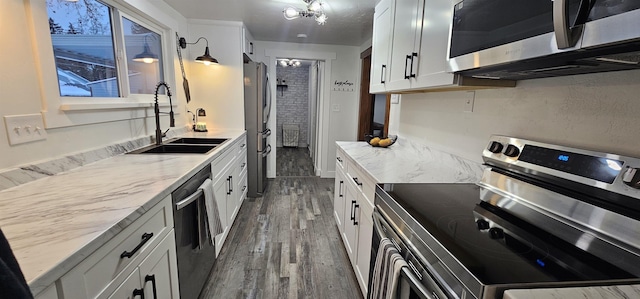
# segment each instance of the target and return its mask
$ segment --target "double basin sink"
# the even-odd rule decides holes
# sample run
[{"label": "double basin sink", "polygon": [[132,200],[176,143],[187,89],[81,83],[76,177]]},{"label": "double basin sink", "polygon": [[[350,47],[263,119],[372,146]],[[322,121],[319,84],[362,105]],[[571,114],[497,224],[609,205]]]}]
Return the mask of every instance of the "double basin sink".
[{"label": "double basin sink", "polygon": [[130,152],[130,154],[207,154],[213,150],[218,146],[229,140],[225,138],[176,138],[159,145],[152,145]]}]

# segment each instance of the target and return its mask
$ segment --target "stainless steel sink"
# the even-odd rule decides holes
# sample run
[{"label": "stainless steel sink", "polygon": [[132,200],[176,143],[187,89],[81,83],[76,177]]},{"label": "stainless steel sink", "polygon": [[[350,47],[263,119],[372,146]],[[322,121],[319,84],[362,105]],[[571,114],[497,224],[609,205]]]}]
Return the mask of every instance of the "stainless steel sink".
[{"label": "stainless steel sink", "polygon": [[219,145],[229,140],[230,139],[224,138],[179,138],[174,140],[170,140],[166,143],[171,144],[198,144],[215,145]]},{"label": "stainless steel sink", "polygon": [[164,144],[160,145],[153,145],[142,148],[135,151],[130,152],[130,154],[206,154],[215,149],[216,145],[210,144]]}]

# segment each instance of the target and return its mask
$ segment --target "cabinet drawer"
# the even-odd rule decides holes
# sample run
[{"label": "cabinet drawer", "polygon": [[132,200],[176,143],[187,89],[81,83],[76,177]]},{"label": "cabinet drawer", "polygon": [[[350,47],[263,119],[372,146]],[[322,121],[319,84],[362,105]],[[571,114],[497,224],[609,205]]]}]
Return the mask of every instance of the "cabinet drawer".
[{"label": "cabinet drawer", "polygon": [[103,298],[98,294],[111,294],[116,287],[122,283],[125,277],[120,273],[132,271],[163,238],[173,227],[173,215],[171,197],[167,196],[166,198],[114,237],[60,279],[65,299],[82,298]]},{"label": "cabinet drawer", "polygon": [[375,182],[361,167],[354,163],[349,163],[349,168],[347,173],[348,179],[352,180],[357,186],[359,191],[363,193],[368,201],[372,204],[374,199],[375,189]]},{"label": "cabinet drawer", "polygon": [[346,174],[347,170],[347,156],[338,146],[336,153],[336,168],[340,167]]},{"label": "cabinet drawer", "polygon": [[237,144],[233,145],[232,144],[232,148],[228,148],[216,158],[214,160],[211,164],[212,176],[212,181],[216,181],[221,178],[226,169],[231,166],[231,165],[235,160],[236,155],[238,154],[235,147]]}]

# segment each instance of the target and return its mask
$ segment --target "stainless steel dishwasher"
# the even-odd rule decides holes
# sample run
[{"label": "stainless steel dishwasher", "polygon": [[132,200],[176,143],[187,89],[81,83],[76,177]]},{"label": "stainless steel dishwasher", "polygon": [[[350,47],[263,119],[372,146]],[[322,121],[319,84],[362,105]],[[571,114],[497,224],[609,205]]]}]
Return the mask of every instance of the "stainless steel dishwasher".
[{"label": "stainless steel dishwasher", "polygon": [[204,198],[204,194],[199,187],[206,179],[211,178],[211,167],[208,165],[175,190],[172,195],[177,257],[180,298],[189,299],[194,299],[198,297],[215,262],[215,248],[210,239],[210,235],[206,220],[206,214]]}]

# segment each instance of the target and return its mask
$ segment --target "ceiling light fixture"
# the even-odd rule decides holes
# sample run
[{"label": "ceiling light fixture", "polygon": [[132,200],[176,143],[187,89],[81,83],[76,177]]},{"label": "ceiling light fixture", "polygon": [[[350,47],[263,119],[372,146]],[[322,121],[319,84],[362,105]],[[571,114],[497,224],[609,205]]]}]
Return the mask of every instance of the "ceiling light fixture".
[{"label": "ceiling light fixture", "polygon": [[278,64],[283,67],[289,67],[289,66],[293,68],[299,67],[301,66],[301,62],[299,60],[289,59],[278,59]]},{"label": "ceiling light fixture", "polygon": [[208,44],[208,40],[206,38],[202,37],[198,38],[199,39],[195,42],[191,43],[187,43],[185,38],[184,37],[180,37],[178,41],[179,47],[183,49],[185,49],[187,44],[196,44],[202,39],[204,39],[206,43],[205,52],[202,56],[197,57],[195,60],[198,62],[204,63],[206,65],[214,64],[218,64],[218,60],[214,58],[210,55]]},{"label": "ceiling light fixture", "polygon": [[293,20],[302,17],[313,17],[319,25],[323,25],[327,22],[327,17],[324,11],[323,4],[321,0],[303,0],[307,5],[306,9],[300,9],[293,7],[289,7],[285,8],[283,12],[285,19],[289,20]]}]

